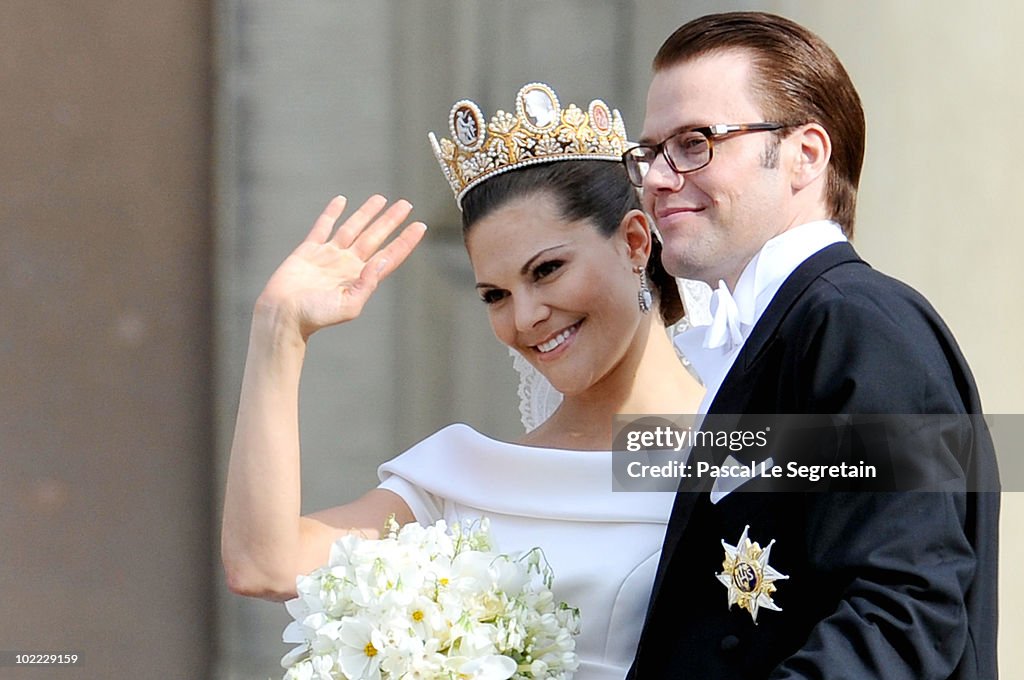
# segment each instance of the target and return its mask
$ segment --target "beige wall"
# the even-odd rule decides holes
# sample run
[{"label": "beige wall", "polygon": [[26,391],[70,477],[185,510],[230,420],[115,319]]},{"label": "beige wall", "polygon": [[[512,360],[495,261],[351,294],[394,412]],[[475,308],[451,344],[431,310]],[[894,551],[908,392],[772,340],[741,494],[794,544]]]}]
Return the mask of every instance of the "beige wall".
[{"label": "beige wall", "polygon": [[80,665],[60,669],[0,667],[0,678],[202,677],[212,658],[211,556],[210,343],[210,222],[208,218],[209,114],[208,8],[203,0],[106,0],[102,2],[5,0],[0,11],[0,510],[0,650],[67,651],[83,654]]}]

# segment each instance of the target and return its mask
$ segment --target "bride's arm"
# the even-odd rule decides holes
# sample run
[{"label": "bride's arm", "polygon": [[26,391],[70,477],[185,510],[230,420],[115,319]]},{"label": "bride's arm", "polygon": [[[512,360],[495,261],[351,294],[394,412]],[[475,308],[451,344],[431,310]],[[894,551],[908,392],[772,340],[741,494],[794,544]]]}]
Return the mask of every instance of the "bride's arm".
[{"label": "bride's arm", "polygon": [[412,206],[401,201],[377,217],[386,202],[382,197],[372,197],[331,235],[335,223],[344,208],[344,198],[332,200],[307,238],[273,275],[255,305],[230,462],[222,526],[222,559],[229,588],[235,593],[277,600],[295,596],[295,575],[311,571],[327,562],[330,545],[337,537],[353,532],[376,537],[390,513],[402,524],[413,520],[412,512],[400,497],[386,490],[373,490],[351,503],[304,517],[300,515],[301,497],[298,403],[299,381],[308,339],[317,329],[356,318],[378,282],[403,261],[422,237],[424,226],[415,222],[382,250],[379,245],[406,219]]}]

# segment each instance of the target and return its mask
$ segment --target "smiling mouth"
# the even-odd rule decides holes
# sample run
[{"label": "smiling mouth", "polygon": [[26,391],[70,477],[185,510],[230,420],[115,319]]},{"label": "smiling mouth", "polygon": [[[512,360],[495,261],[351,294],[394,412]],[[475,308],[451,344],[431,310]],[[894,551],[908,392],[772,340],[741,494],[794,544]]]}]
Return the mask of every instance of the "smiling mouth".
[{"label": "smiling mouth", "polygon": [[551,339],[534,346],[535,349],[542,354],[546,354],[556,349],[562,345],[570,338],[576,334],[582,322],[580,321],[567,328],[559,333]]},{"label": "smiling mouth", "polygon": [[663,219],[680,214],[691,214],[701,212],[704,208],[694,207],[675,207],[673,208],[665,208],[657,211],[656,216],[657,219]]}]

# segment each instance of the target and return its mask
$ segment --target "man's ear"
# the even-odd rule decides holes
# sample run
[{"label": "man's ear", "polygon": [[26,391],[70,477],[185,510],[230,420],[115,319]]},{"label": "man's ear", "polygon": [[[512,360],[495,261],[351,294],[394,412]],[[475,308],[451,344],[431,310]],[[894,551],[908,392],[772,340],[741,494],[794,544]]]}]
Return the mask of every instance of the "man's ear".
[{"label": "man's ear", "polygon": [[646,214],[642,211],[634,209],[627,212],[620,223],[619,231],[627,250],[627,254],[633,266],[638,265],[644,267],[650,257],[652,248],[652,235],[651,226]]},{"label": "man's ear", "polygon": [[824,180],[831,154],[831,140],[826,130],[820,125],[816,123],[811,123],[803,126],[791,135],[787,141],[795,148],[795,158],[792,168],[792,186],[795,192],[801,190],[812,184],[820,178]]}]

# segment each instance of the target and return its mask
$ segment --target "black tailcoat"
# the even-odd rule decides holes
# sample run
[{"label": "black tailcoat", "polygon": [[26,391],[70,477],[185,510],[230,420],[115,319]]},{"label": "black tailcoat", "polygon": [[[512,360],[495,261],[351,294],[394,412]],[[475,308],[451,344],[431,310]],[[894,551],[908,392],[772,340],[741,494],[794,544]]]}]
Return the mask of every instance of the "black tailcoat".
[{"label": "black tailcoat", "polygon": [[[755,493],[738,490],[712,505],[707,489],[677,494],[644,629],[631,677],[647,680],[677,678],[687,680],[783,678],[996,679],[996,573],[999,494],[994,450],[987,429],[960,418],[947,451],[958,474],[946,491],[872,493],[857,491]],[[981,406],[973,377],[951,334],[932,307],[911,288],[870,268],[847,243],[830,245],[804,262],[788,277],[751,332],[709,409],[708,423],[718,414],[981,414]],[[779,582],[773,600],[783,611],[760,610],[755,624],[747,610],[727,606],[727,590],[715,577],[723,568],[723,540],[734,545],[747,525],[750,539],[764,546],[774,538],[769,564],[790,578]]]}]

